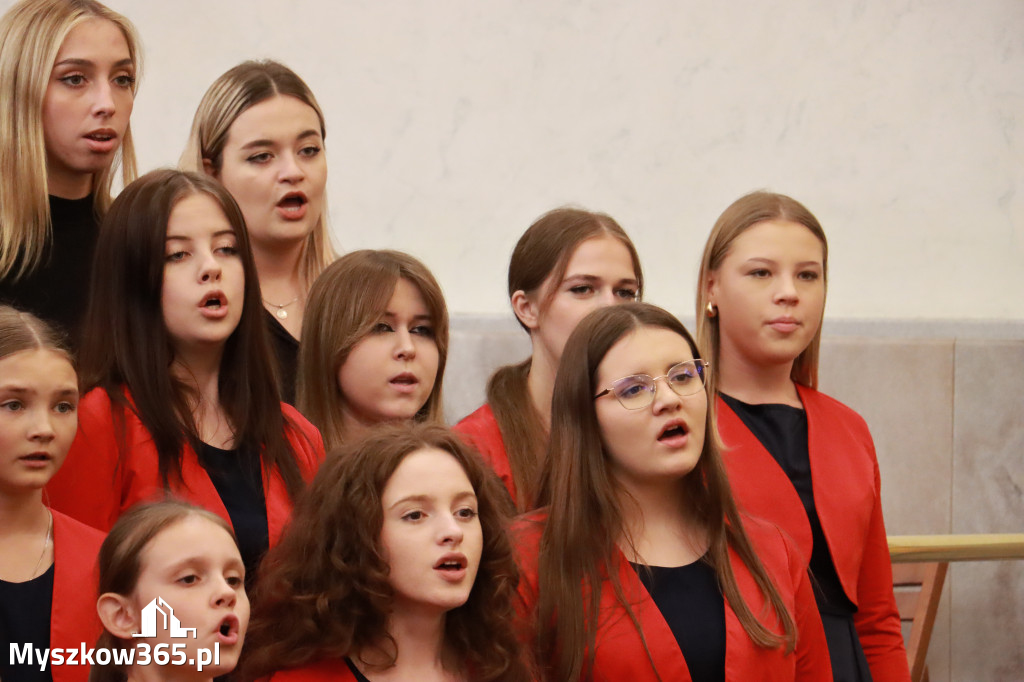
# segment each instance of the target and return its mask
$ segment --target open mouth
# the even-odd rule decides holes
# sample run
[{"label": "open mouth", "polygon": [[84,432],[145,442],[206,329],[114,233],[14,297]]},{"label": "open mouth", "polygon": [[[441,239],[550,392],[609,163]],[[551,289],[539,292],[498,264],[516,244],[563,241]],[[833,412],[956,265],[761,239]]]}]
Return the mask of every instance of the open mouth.
[{"label": "open mouth", "polygon": [[658,436],[658,441],[663,441],[684,436],[688,433],[685,424],[679,423],[674,423],[668,425]]},{"label": "open mouth", "polygon": [[239,630],[239,620],[237,616],[233,614],[228,614],[221,622],[217,629],[217,634],[229,643],[237,641]]},{"label": "open mouth", "polygon": [[434,565],[434,569],[444,571],[459,571],[465,569],[468,563],[465,557],[461,555],[448,555],[440,560]]},{"label": "open mouth", "polygon": [[37,462],[41,463],[48,462],[52,459],[51,455],[47,453],[33,453],[19,458],[20,459],[31,462]]},{"label": "open mouth", "polygon": [[277,204],[278,207],[286,211],[297,211],[304,207],[308,202],[307,196],[300,192],[293,192],[285,195]]},{"label": "open mouth", "polygon": [[207,297],[203,302],[201,307],[214,310],[219,310],[224,304],[224,300],[222,294],[216,293]]},{"label": "open mouth", "polygon": [[390,379],[390,383],[407,386],[411,386],[420,383],[414,374],[408,373],[403,373]]}]

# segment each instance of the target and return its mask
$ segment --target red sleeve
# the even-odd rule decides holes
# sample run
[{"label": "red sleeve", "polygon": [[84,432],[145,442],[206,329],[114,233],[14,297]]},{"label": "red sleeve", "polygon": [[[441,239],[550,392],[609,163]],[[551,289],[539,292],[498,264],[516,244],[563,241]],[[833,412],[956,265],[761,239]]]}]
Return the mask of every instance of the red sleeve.
[{"label": "red sleeve", "polygon": [[880,475],[876,459],[874,471],[876,496],[862,558],[858,580],[857,611],[854,616],[855,626],[874,680],[910,682],[909,665],[901,629],[898,611],[894,597],[891,561],[881,506]]},{"label": "red sleeve", "polygon": [[87,394],[79,403],[77,434],[61,468],[46,486],[46,501],[49,506],[83,523],[103,531],[108,531],[119,516],[123,473],[118,466],[118,452],[109,398],[104,390],[97,388]]},{"label": "red sleeve", "polygon": [[285,420],[288,439],[294,453],[303,478],[307,484],[312,480],[325,458],[325,449],[322,436],[318,429],[291,405],[281,403],[282,410]]},{"label": "red sleeve", "polygon": [[485,404],[456,424],[452,429],[480,453],[484,460],[498,475],[515,502],[516,491],[511,469],[500,428],[489,404]]}]

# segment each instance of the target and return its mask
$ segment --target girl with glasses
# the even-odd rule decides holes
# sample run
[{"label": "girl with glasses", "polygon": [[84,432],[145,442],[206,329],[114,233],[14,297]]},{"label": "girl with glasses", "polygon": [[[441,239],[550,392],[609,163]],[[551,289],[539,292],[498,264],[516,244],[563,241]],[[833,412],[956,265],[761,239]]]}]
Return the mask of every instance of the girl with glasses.
[{"label": "girl with glasses", "polygon": [[298,407],[322,432],[328,450],[362,437],[381,423],[404,420],[443,422],[442,383],[448,345],[448,312],[442,292],[431,272],[420,261],[404,253],[388,250],[361,250],[346,254],[325,270],[310,291],[299,362]]},{"label": "girl with glasses", "polygon": [[0,660],[0,676],[7,682],[30,680],[54,680],[58,682],[85,682],[89,666],[49,666],[41,671],[34,653],[27,664],[17,662],[10,647],[31,647],[38,652],[93,646],[100,629],[92,597],[96,579],[93,567],[103,539],[102,533],[45,506],[43,488],[64,462],[76,432],[79,398],[78,381],[71,357],[53,330],[35,316],[0,305],[0,639],[5,645]]},{"label": "girl with glasses", "polygon": [[454,429],[465,436],[483,455],[500,476],[522,512],[534,508],[536,479],[548,437],[553,384],[565,342],[579,321],[595,308],[638,300],[643,292],[643,276],[637,252],[624,230],[608,215],[570,208],[558,208],[540,217],[520,238],[513,252],[508,273],[508,291],[516,318],[529,335],[533,353],[524,362],[499,368],[487,383],[487,403],[460,422]]},{"label": "girl with glasses", "polygon": [[816,390],[821,329],[827,281],[827,243],[820,222],[802,205],[788,196],[756,191],[737,200],[718,218],[705,247],[698,282],[697,338],[717,370],[713,395],[717,395],[718,427],[726,447],[725,462],[738,502],[752,514],[771,520],[791,536],[814,574],[815,595],[823,620],[836,681],[909,680],[909,669],[893,592],[891,567],[881,507],[879,470],[871,436],[863,419],[851,409]]},{"label": "girl with glasses", "polygon": [[122,513],[137,503],[172,494],[210,510],[232,524],[250,575],[269,545],[274,545],[296,499],[324,456],[319,432],[293,408],[280,402],[262,312],[258,282],[245,224],[237,205],[223,187],[208,176],[172,170],[150,172],[126,188],[116,199],[102,225],[82,356],[83,384],[90,389],[81,402],[79,430],[64,470],[48,487],[53,506],[98,529],[108,530]]},{"label": "girl with glasses", "polygon": [[264,324],[268,327],[278,365],[283,401],[294,405],[297,359],[309,292],[314,280],[334,258],[327,222],[326,195],[327,170],[325,118],[311,90],[299,76],[283,64],[268,60],[243,62],[224,73],[207,90],[196,111],[188,142],[180,162],[182,169],[209,174],[223,184],[239,205],[250,233],[261,292]]},{"label": "girl with glasses", "polygon": [[38,315],[76,337],[85,306],[100,218],[110,205],[110,189],[120,163],[125,185],[135,177],[135,154],[129,122],[133,107],[141,55],[135,30],[127,19],[94,0],[22,0],[11,6],[0,21],[0,301]]},{"label": "girl with glasses", "polygon": [[516,522],[515,533],[525,575],[520,587],[532,628],[531,638],[547,680],[796,680],[819,681],[829,676],[828,656],[804,560],[776,526],[741,515],[733,501],[715,437],[714,412],[703,382],[709,371],[683,324],[662,309],[643,303],[595,310],[582,321],[567,341],[554,387],[550,440],[537,498],[540,509]]},{"label": "girl with glasses", "polygon": [[363,440],[332,452],[299,505],[280,545],[269,554],[254,596],[255,609],[242,679],[270,677],[277,682],[421,680],[527,682],[527,676],[513,628],[516,566],[505,528],[508,501],[500,482],[474,452],[445,427],[434,424],[398,423],[380,429]]}]

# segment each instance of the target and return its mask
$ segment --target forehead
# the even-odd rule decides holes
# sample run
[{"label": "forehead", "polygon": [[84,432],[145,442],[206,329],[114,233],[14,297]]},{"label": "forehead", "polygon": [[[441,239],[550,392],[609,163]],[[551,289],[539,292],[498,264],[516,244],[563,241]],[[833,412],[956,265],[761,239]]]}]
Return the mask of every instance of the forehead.
[{"label": "forehead", "polygon": [[310,130],[320,134],[321,128],[319,119],[315,110],[309,105],[295,97],[288,95],[276,95],[250,107],[237,116],[229,128],[227,144],[245,144],[254,140],[263,139],[275,141],[290,141]]},{"label": "forehead", "polygon": [[228,560],[241,557],[231,536],[222,526],[203,516],[195,514],[190,515],[164,528],[146,544],[141,555],[141,569],[144,571],[148,569],[159,570],[175,564],[188,556],[196,556],[211,560]]},{"label": "forehead", "polygon": [[672,365],[695,358],[685,338],[673,331],[661,327],[643,326],[626,335],[613,345],[605,355],[598,367],[597,380],[600,385],[633,374],[663,375]]},{"label": "forehead", "polygon": [[633,262],[629,249],[621,240],[610,235],[600,235],[582,241],[573,251],[567,263],[565,277],[580,275],[589,275],[598,276],[615,281],[636,279]]},{"label": "forehead", "polygon": [[397,467],[385,486],[382,496],[382,502],[385,509],[405,497],[416,495],[426,495],[441,499],[466,492],[473,492],[472,486],[465,472],[453,455],[440,449],[427,447],[417,450],[406,456]]},{"label": "forehead", "polygon": [[173,208],[168,221],[167,232],[167,237],[178,236],[196,237],[205,234],[210,234],[233,229],[220,204],[211,196],[204,192],[195,192],[180,199]]},{"label": "forehead", "polygon": [[730,246],[728,255],[743,259],[760,257],[776,260],[822,261],[824,256],[824,246],[815,234],[804,225],[787,220],[771,220],[756,223],[737,236]]},{"label": "forehead", "polygon": [[107,19],[93,17],[81,21],[71,29],[65,38],[58,52],[56,62],[66,59],[88,59],[92,61],[120,61],[131,57],[127,40],[122,30],[115,24]]},{"label": "forehead", "polygon": [[386,310],[393,313],[404,312],[412,312],[417,315],[429,313],[427,304],[419,288],[412,282],[403,276],[397,280]]},{"label": "forehead", "polygon": [[61,352],[45,349],[29,349],[11,354],[0,360],[0,387],[6,386],[29,387],[42,392],[53,390],[77,389],[78,385],[76,373],[69,360]]}]

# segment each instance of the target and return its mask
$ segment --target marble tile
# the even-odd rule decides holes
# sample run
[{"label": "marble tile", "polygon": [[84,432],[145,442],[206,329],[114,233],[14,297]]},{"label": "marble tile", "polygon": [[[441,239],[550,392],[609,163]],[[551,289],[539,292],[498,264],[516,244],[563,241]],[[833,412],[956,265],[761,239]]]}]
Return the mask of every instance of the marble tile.
[{"label": "marble tile", "polygon": [[952,459],[953,340],[826,338],[823,342],[819,381],[821,389],[857,410],[868,423],[874,438],[881,473],[883,506],[888,534],[949,533],[951,526],[950,496]]},{"label": "marble tile", "polygon": [[[959,341],[956,350],[956,371],[953,500],[953,531],[957,533],[1018,532],[1024,531],[1024,341],[971,341]],[[952,679],[1001,680],[1024,680],[1024,560],[954,565],[952,572]]]}]

